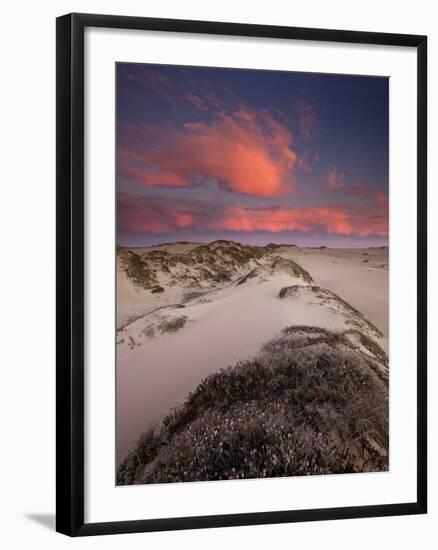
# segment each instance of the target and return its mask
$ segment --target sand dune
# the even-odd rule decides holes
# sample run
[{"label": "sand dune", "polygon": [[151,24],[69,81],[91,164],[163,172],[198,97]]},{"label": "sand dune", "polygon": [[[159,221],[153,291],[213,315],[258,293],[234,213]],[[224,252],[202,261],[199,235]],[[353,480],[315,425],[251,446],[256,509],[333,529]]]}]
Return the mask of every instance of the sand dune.
[{"label": "sand dune", "polygon": [[117,453],[119,462],[149,425],[159,423],[172,408],[182,403],[206,376],[238,361],[255,356],[264,344],[276,336],[286,327],[303,325],[337,333],[349,333],[352,340],[357,330],[386,351],[388,334],[387,321],[388,249],[346,250],[320,249],[302,249],[295,247],[250,247],[219,241],[209,245],[180,243],[140,249],[119,250],[118,261],[117,402]]},{"label": "sand dune", "polygon": [[332,290],[360,311],[371,321],[388,337],[389,326],[388,313],[389,315],[388,300],[389,292],[388,247],[383,248],[355,249],[299,249],[281,251],[283,256],[290,257],[311,273],[314,280],[320,286]]}]

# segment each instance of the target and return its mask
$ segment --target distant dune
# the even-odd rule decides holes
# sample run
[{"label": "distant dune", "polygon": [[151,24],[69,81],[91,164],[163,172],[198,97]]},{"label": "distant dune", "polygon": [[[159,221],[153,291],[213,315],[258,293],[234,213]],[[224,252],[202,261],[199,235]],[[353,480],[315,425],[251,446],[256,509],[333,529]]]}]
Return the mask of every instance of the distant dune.
[{"label": "distant dune", "polygon": [[[117,336],[117,444],[120,484],[319,473],[382,470],[387,468],[388,332],[388,249],[307,249],[285,245],[252,246],[226,241],[208,243],[175,243],[142,248],[117,248],[118,331]],[[234,447],[237,440],[245,450],[253,445],[257,455],[249,466]],[[231,447],[226,455],[211,455],[221,440]],[[303,458],[307,451],[309,464]]]}]

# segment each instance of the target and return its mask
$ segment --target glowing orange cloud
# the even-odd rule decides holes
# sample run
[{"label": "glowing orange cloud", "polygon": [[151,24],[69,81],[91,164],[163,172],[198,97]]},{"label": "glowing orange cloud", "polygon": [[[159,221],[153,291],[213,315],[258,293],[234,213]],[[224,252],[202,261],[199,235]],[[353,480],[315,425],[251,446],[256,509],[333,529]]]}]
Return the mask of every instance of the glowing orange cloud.
[{"label": "glowing orange cloud", "polygon": [[166,233],[191,227],[203,222],[202,217],[202,210],[198,207],[192,205],[188,202],[173,203],[164,198],[157,197],[153,198],[146,198],[119,192],[117,199],[117,224],[119,228],[136,232],[136,231],[158,233]]},{"label": "glowing orange cloud", "polygon": [[233,207],[226,210],[222,218],[209,224],[209,228],[248,232],[255,231],[281,232],[286,231],[309,231],[322,229],[328,234],[337,234],[366,236],[371,234],[384,236],[388,235],[388,225],[386,212],[382,210],[371,214],[369,210],[355,209],[342,205],[337,206],[290,209],[286,208],[270,209],[245,209]]},{"label": "glowing orange cloud", "polygon": [[272,232],[293,231],[297,230],[307,232],[319,227],[325,229],[328,233],[349,234],[353,232],[353,228],[346,213],[338,209],[325,207],[293,209],[268,209],[252,210],[232,207],[225,212],[224,218],[213,224],[213,228],[219,228],[237,231],[267,231]]},{"label": "glowing orange cloud", "polygon": [[123,168],[124,175],[136,181],[145,185],[164,185],[167,187],[183,187],[187,186],[187,182],[184,177],[175,172],[163,170],[154,172],[154,171],[147,172],[137,167],[128,165]]},{"label": "glowing orange cloud", "polygon": [[388,222],[387,201],[364,208],[354,207],[340,204],[331,206],[298,208],[276,207],[258,209],[233,206],[227,207],[207,205],[190,201],[176,201],[162,197],[147,198],[136,197],[126,194],[120,194],[118,200],[118,228],[127,230],[160,233],[168,233],[184,229],[211,230],[224,230],[242,232],[264,231],[276,233],[288,231],[322,231],[328,234],[356,235],[361,236],[373,235],[388,236]]},{"label": "glowing orange cloud", "polygon": [[230,115],[221,113],[211,122],[188,123],[179,131],[168,128],[163,129],[160,141],[131,156],[126,147],[120,159],[119,173],[145,185],[176,187],[203,183],[214,179],[225,189],[239,193],[266,196],[275,196],[284,195],[293,191],[293,176],[297,161],[297,155],[292,149],[292,135],[288,129],[276,121],[266,112],[256,113],[243,108]]}]

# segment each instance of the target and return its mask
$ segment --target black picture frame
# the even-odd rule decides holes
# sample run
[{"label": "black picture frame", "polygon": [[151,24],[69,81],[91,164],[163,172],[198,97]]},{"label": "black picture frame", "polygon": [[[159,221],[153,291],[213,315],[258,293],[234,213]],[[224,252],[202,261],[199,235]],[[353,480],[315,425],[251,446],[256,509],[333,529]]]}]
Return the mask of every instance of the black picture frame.
[{"label": "black picture frame", "polygon": [[[56,174],[57,182],[57,357],[56,388],[57,396],[56,455],[57,467],[56,530],[70,536],[78,536],[249,525],[427,513],[427,419],[426,410],[427,388],[427,270],[427,211],[426,207],[427,151],[427,36],[243,24],[87,14],[68,14],[57,19],[56,65],[57,75],[57,99],[56,106],[57,128]],[[84,31],[86,27],[99,27],[253,37],[280,38],[284,39],[414,47],[417,53],[417,220],[418,225],[417,288],[418,311],[417,318],[417,497],[415,502],[404,503],[302,510],[156,519],[98,523],[84,523]]]}]

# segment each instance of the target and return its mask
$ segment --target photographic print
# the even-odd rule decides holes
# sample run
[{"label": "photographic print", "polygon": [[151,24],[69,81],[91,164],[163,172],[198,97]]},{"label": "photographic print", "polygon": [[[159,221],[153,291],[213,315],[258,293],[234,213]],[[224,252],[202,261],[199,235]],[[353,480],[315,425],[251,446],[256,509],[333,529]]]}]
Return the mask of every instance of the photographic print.
[{"label": "photographic print", "polygon": [[116,259],[116,435],[117,485],[193,482],[387,471],[389,467],[389,421],[388,302],[389,298],[388,141],[388,77],[125,63],[116,64],[116,208],[117,212]]}]

